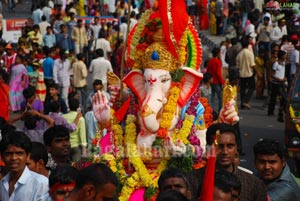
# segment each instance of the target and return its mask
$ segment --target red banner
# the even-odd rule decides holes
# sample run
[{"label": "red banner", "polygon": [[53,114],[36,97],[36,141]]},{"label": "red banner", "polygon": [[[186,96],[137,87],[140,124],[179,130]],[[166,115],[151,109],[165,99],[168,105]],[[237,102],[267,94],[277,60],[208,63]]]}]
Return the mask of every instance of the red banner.
[{"label": "red banner", "polygon": [[27,25],[31,26],[32,24],[32,20],[23,18],[21,19],[7,19],[6,22],[6,30],[9,31],[14,31],[21,30],[21,28]]}]

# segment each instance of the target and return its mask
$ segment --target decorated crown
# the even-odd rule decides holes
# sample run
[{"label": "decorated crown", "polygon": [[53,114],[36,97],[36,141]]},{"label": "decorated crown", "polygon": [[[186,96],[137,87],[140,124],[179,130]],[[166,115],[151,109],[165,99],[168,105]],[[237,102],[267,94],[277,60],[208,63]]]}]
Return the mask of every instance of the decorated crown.
[{"label": "decorated crown", "polygon": [[178,60],[174,58],[172,54],[160,44],[158,43],[153,43],[146,49],[142,61],[143,59],[142,67],[145,68],[158,69],[162,69],[170,71],[173,71],[177,69],[180,64],[179,64]]},{"label": "decorated crown", "polygon": [[202,52],[201,43],[195,28],[191,23],[187,14],[187,13],[176,12],[176,11],[185,9],[186,5],[184,0],[178,0],[174,1],[166,0],[159,0],[154,5],[153,10],[147,10],[142,16],[139,22],[131,31],[128,37],[127,56],[127,64],[135,69],[143,69],[147,68],[174,71],[182,66],[186,66],[198,70],[202,60]]}]

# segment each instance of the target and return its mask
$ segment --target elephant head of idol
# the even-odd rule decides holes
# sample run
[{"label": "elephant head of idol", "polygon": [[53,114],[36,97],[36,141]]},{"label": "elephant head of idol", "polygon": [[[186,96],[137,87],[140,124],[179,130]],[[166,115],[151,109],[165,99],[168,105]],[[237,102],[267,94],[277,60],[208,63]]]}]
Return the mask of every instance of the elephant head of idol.
[{"label": "elephant head of idol", "polygon": [[161,12],[155,11],[149,11],[145,13],[137,26],[133,28],[129,36],[127,51],[128,56],[127,60],[134,68],[123,80],[138,98],[140,107],[139,114],[140,133],[138,137],[138,145],[150,148],[158,133],[163,128],[167,133],[171,133],[174,129],[178,121],[181,108],[186,104],[191,96],[197,88],[202,78],[202,74],[198,72],[201,62],[202,52],[200,40],[197,33],[192,24],[188,21],[181,27],[181,31],[173,32],[164,28],[170,24],[164,22]]}]

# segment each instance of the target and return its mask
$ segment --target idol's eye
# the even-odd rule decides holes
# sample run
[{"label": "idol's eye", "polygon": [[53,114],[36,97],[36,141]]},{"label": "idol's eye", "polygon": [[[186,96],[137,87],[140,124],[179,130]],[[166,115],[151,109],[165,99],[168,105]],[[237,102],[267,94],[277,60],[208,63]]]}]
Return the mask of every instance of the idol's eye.
[{"label": "idol's eye", "polygon": [[169,81],[171,79],[167,77],[166,77],[161,79],[161,83],[164,83]]}]

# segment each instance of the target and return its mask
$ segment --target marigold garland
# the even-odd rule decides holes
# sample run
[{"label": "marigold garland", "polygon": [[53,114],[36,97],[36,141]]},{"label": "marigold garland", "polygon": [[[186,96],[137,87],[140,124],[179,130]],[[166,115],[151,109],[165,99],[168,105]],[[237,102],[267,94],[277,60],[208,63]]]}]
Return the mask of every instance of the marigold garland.
[{"label": "marigold garland", "polygon": [[114,124],[112,125],[112,129],[114,136],[114,140],[115,148],[114,152],[115,152],[117,158],[122,158],[120,157],[124,156],[124,153],[120,151],[122,150],[121,148],[123,144],[123,130],[121,125],[119,124]]},{"label": "marigold garland", "polygon": [[189,30],[184,31],[186,32],[183,32],[182,38],[180,39],[179,44],[179,51],[178,55],[179,55],[178,59],[180,64],[184,64],[186,60],[186,57],[187,53],[186,49],[188,42],[187,32]]},{"label": "marigold garland", "polygon": [[132,174],[131,177],[127,178],[127,179],[122,189],[119,197],[119,201],[128,201],[131,195],[134,191],[136,189],[140,187],[140,178],[138,173],[136,172]]},{"label": "marigold garland", "polygon": [[159,129],[157,137],[162,138],[166,138],[168,134],[167,131],[167,129],[171,127],[171,125],[174,115],[176,112],[177,107],[177,103],[180,93],[180,83],[172,83],[171,89],[170,90],[170,94],[167,103],[164,108],[164,110],[162,114],[162,118],[160,124],[160,129]]},{"label": "marigold garland", "polygon": [[181,140],[185,145],[189,144],[188,137],[190,133],[191,129],[193,125],[193,120],[194,122],[195,116],[193,115],[187,115],[186,113],[181,129],[177,132],[172,135],[173,141]]},{"label": "marigold garland", "polygon": [[132,164],[136,171],[130,178],[128,178],[123,187],[119,199],[120,201],[125,200],[127,201],[134,190],[140,187],[152,187],[157,188],[158,186],[157,182],[160,174],[166,168],[167,160],[165,159],[162,160],[156,170],[157,171],[149,172],[142,160],[139,152],[136,145],[136,135],[137,137],[136,128],[136,117],[133,115],[128,115],[126,120],[125,135],[126,141],[127,151],[130,163]]},{"label": "marigold garland", "polygon": [[127,46],[129,50],[130,55],[129,55],[131,59],[134,59],[137,51],[135,47],[138,45],[139,41],[140,38],[147,22],[149,17],[152,12],[150,9],[144,12],[141,17],[135,31],[130,33],[131,34],[133,34],[132,38],[129,44],[131,45],[129,46]]},{"label": "marigold garland", "polygon": [[200,98],[199,99],[204,108],[204,117],[206,128],[207,128],[213,124],[213,116],[212,114],[213,110],[211,106],[209,104],[207,98],[202,97]]}]

